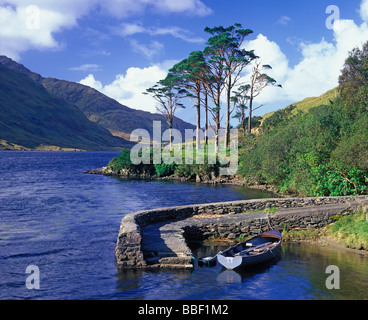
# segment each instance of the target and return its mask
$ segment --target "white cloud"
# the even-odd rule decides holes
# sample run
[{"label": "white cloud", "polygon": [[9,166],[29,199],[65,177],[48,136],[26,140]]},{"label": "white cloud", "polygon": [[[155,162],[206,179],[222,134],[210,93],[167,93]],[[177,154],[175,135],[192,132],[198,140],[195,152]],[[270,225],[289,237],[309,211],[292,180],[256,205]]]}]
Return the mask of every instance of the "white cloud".
[{"label": "white cloud", "polygon": [[128,17],[132,15],[138,15],[148,10],[163,14],[172,13],[182,13],[190,15],[201,16],[205,16],[210,14],[213,12],[210,8],[203,4],[203,2],[199,0],[182,0],[178,1],[168,0],[111,0],[106,2],[106,6],[105,4],[102,8],[112,15],[119,18],[123,18]]},{"label": "white cloud", "polygon": [[368,21],[368,1],[362,1],[361,4],[359,11],[361,17],[364,21]]},{"label": "white cloud", "polygon": [[192,43],[203,43],[206,41],[202,38],[198,37],[193,37],[189,31],[179,27],[173,26],[168,27],[164,28],[146,27],[136,23],[123,23],[121,29],[116,30],[117,33],[123,36],[131,36],[137,34],[144,33],[148,34],[152,36],[159,36],[170,35],[176,38]]},{"label": "white cloud", "polygon": [[178,1],[166,0],[153,0],[152,2],[157,10],[167,12],[171,12],[175,13],[184,12],[193,15],[201,16],[205,16],[211,14],[212,10],[205,5],[199,0],[182,0]]},{"label": "white cloud", "polygon": [[102,69],[100,65],[96,64],[84,64],[82,65],[77,67],[73,67],[69,68],[69,70],[74,71],[84,71],[93,72],[102,71]]},{"label": "white cloud", "polygon": [[145,90],[153,85],[160,80],[166,77],[169,68],[171,68],[177,61],[166,61],[161,64],[157,64],[144,68],[138,68],[132,67],[127,70],[125,74],[118,74],[113,82],[104,86],[100,81],[96,80],[92,74],[88,75],[86,78],[81,80],[80,83],[91,87],[99,91],[116,100],[122,104],[132,108],[143,110],[155,113],[156,111],[156,104],[154,99],[147,95],[142,94]]},{"label": "white cloud", "polygon": [[154,56],[158,54],[164,47],[162,43],[155,41],[150,41],[152,42],[148,45],[143,44],[134,39],[130,39],[130,43],[134,52],[143,54],[145,56],[150,59]]},{"label": "white cloud", "polygon": [[0,7],[0,31],[1,53],[9,56],[15,59],[19,59],[19,53],[31,49],[56,49],[62,47],[62,44],[57,42],[53,37],[53,33],[59,31],[63,28],[69,28],[75,26],[75,19],[71,16],[64,15],[58,12],[52,11],[47,8],[43,9],[33,6],[19,6],[16,8],[9,6],[4,7]]},{"label": "white cloud", "polygon": [[81,84],[88,86],[102,92],[103,90],[103,86],[101,82],[96,80],[93,75],[94,74],[89,74],[88,76],[80,81]]},{"label": "white cloud", "polygon": [[[246,49],[255,49],[255,53],[259,55],[263,64],[269,64],[274,68],[267,73],[278,81],[283,87],[282,89],[274,87],[267,87],[256,100],[259,104],[275,105],[278,102],[295,102],[310,96],[318,96],[338,85],[338,79],[348,54],[353,48],[362,46],[368,39],[368,26],[367,21],[358,26],[354,21],[341,19],[336,21],[332,30],[334,38],[332,42],[329,42],[324,39],[316,43],[307,43],[303,41],[298,41],[298,47],[302,55],[302,57],[296,65],[291,66],[287,58],[278,45],[261,34],[254,40],[246,44]],[[361,17],[368,20],[368,0],[363,0],[361,8]]]},{"label": "white cloud", "polygon": [[287,16],[283,16],[275,23],[277,24],[286,25],[284,26],[288,25],[291,20],[291,18]]},{"label": "white cloud", "polygon": [[[122,23],[121,27],[113,29],[116,34],[125,37],[129,37],[138,34],[147,34],[151,36],[164,36],[168,35],[182,40],[191,43],[203,43],[206,41],[202,38],[198,37],[193,37],[189,31],[179,27],[173,26],[163,28],[149,27],[144,27],[138,23]],[[158,54],[163,48],[163,44],[157,41],[151,41],[150,44],[144,44],[139,42],[135,39],[128,38],[131,46],[134,52],[140,53],[144,55],[150,59],[154,56]]]},{"label": "white cloud", "polygon": [[55,38],[55,34],[65,29],[76,27],[79,20],[93,10],[106,15],[121,18],[131,17],[137,14],[142,14],[148,10],[163,14],[174,13],[188,14],[199,16],[203,16],[213,12],[199,0],[182,0],[180,1],[158,0],[57,0],[0,0],[0,54],[4,54],[18,61],[21,53],[25,51],[33,49],[42,50],[53,50],[63,48],[64,44],[58,42]]}]

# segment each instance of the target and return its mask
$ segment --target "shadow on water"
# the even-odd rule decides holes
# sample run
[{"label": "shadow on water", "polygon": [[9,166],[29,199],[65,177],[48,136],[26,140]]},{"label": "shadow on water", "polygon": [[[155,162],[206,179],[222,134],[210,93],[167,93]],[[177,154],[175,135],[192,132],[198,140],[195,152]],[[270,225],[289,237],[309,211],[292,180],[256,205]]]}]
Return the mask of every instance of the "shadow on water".
[{"label": "shadow on water", "polygon": [[235,270],[227,270],[226,268],[222,268],[216,280],[220,283],[240,283],[249,280],[253,277],[263,273],[268,272],[278,263],[281,257],[280,254],[271,260],[255,265],[247,267],[240,268]]},{"label": "shadow on water", "polygon": [[[279,251],[276,256],[272,259],[268,261],[259,264],[241,268],[234,270],[228,270],[222,266],[217,261],[216,266],[218,270],[217,283],[222,284],[240,283],[249,280],[253,277],[260,274],[267,272],[272,268],[280,261],[282,257]],[[222,251],[228,247],[222,246],[201,246],[198,244],[191,244],[192,251],[195,257],[195,268],[206,269],[216,267],[199,266],[198,261],[199,257],[205,257],[215,256],[218,252]]]}]

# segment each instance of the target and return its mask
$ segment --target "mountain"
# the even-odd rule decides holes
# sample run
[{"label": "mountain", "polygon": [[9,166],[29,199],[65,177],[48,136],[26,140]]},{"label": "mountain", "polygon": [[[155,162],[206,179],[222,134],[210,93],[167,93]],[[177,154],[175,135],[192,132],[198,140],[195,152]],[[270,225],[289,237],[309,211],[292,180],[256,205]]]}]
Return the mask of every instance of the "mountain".
[{"label": "mountain", "polygon": [[118,150],[124,147],[129,147],[133,144],[120,138],[112,136],[108,130],[88,120],[81,110],[76,106],[61,99],[51,94],[40,84],[29,76],[19,72],[0,65],[0,149],[46,149],[51,150],[68,149],[91,150]]},{"label": "mountain", "polygon": [[[148,131],[152,138],[153,125],[153,121],[161,121],[163,131],[168,128],[165,118],[160,114],[154,114],[147,112],[130,108],[119,103],[96,90],[87,86],[78,83],[52,78],[44,78],[38,74],[32,72],[23,66],[4,56],[0,56],[0,63],[7,67],[22,73],[43,86],[49,93],[55,96],[79,107],[80,109],[90,121],[94,122],[108,130],[111,134],[125,139],[129,139],[130,133],[136,129],[144,129]],[[176,117],[174,119],[174,128],[180,131],[184,135],[185,129],[195,129],[195,126]]]}]

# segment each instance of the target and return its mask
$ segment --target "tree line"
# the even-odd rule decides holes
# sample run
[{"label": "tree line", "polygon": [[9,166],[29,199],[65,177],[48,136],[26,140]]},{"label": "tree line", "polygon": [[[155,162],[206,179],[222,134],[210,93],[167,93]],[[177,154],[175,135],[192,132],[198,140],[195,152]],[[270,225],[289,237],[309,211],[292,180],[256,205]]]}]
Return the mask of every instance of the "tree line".
[{"label": "tree line", "polygon": [[350,52],[339,78],[338,97],[331,98],[328,104],[314,107],[305,112],[295,112],[295,105],[276,112],[264,121],[257,136],[251,135],[243,138],[240,149],[239,165],[238,174],[244,178],[249,184],[260,184],[273,185],[276,191],[288,194],[297,194],[301,196],[337,196],[367,194],[368,190],[368,42],[363,45],[362,49],[356,48]]},{"label": "tree line", "polygon": [[[173,122],[175,113],[179,108],[185,108],[183,99],[190,99],[196,107],[196,150],[200,148],[200,137],[202,108],[204,111],[205,121],[205,144],[208,144],[208,134],[210,118],[214,122],[215,142],[215,154],[219,149],[219,132],[222,120],[222,97],[226,100],[225,119],[225,146],[229,147],[230,122],[233,112],[237,112],[234,117],[238,118],[242,129],[250,134],[252,126],[252,112],[256,109],[253,105],[254,100],[264,88],[270,85],[277,85],[275,80],[265,73],[271,66],[262,64],[259,56],[255,54],[254,50],[244,50],[245,39],[254,31],[243,28],[241,24],[237,23],[228,27],[219,26],[211,28],[207,27],[203,30],[210,35],[203,51],[192,51],[189,56],[173,66],[165,78],[159,81],[153,86],[147,89],[144,93],[152,96],[157,102],[157,109],[166,118],[169,129],[171,146]],[[248,81],[244,82],[244,73],[246,66],[254,65]],[[248,123],[246,123],[246,113],[248,109]]]}]

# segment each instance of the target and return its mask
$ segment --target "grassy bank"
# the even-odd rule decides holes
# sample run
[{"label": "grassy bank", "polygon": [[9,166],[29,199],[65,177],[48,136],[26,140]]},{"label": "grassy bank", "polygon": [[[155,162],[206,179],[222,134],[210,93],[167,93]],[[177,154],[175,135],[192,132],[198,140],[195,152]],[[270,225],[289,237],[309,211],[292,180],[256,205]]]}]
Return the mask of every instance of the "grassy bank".
[{"label": "grassy bank", "polygon": [[283,230],[283,241],[306,241],[331,242],[347,248],[362,250],[368,250],[368,222],[366,219],[366,215],[362,210],[352,215],[342,216],[336,216],[336,222],[320,230]]},{"label": "grassy bank", "polygon": [[362,210],[353,215],[345,216],[342,217],[337,221],[333,224],[327,227],[325,233],[329,236],[336,240],[340,243],[349,248],[361,250],[368,250],[368,222],[366,219],[366,215]]}]

